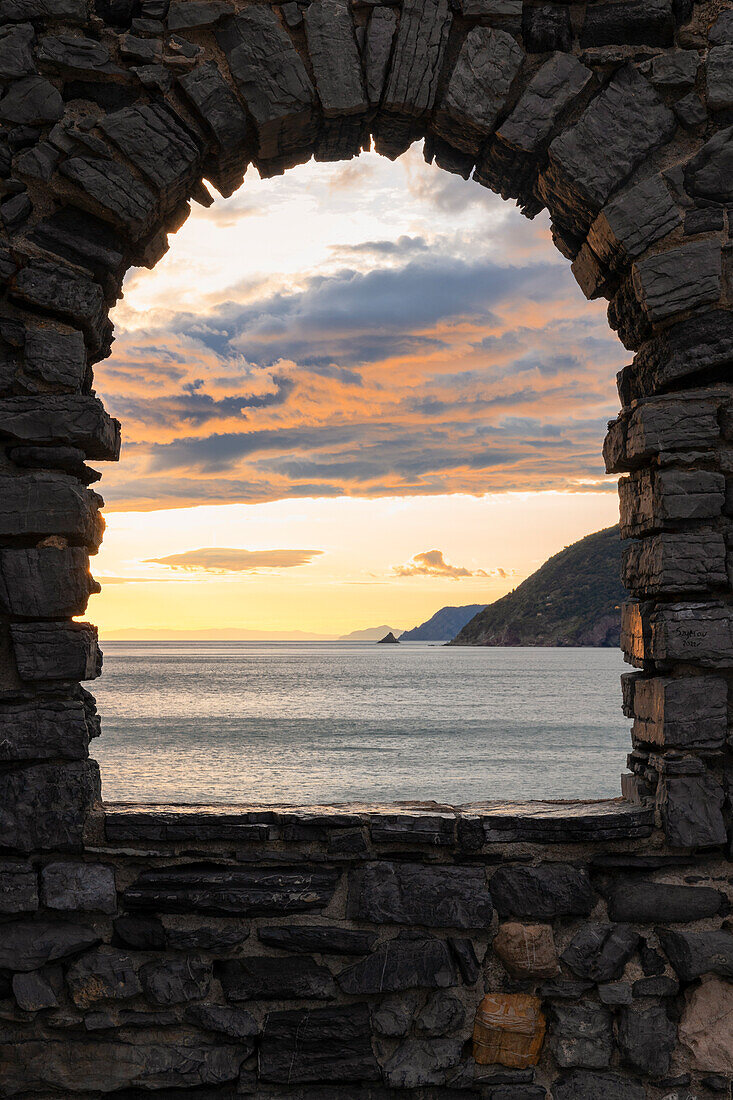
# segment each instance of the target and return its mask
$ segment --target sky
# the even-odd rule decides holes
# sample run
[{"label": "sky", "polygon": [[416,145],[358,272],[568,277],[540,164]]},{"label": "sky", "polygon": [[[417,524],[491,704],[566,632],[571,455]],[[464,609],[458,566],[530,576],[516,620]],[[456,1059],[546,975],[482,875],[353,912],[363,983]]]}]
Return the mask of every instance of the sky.
[{"label": "sky", "polygon": [[616,414],[615,376],[628,355],[606,324],[605,303],[586,303],[564,258],[553,248],[545,215],[531,221],[486,189],[425,164],[418,146],[393,163],[372,153],[342,164],[304,164],[275,179],[261,180],[251,168],[236,195],[193,210],[155,270],[132,269],[113,315],[116,336],[111,357],[96,368],[96,390],[123,425],[122,462],[102,467],[108,533],[92,570],[104,587],[89,609],[102,634],[216,629],[341,634],[379,624],[409,629],[446,604],[491,602],[515,586],[551,555],[582,536],[618,520],[615,480],[604,475],[600,449],[607,421]]}]

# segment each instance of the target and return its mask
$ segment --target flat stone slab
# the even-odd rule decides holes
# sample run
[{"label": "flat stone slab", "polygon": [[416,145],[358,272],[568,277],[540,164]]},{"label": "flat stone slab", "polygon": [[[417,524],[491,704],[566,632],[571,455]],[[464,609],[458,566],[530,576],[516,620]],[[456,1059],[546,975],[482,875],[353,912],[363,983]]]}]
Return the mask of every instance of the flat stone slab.
[{"label": "flat stone slab", "polygon": [[[499,842],[575,843],[642,838],[652,834],[654,817],[653,809],[616,799],[604,800],[502,802],[496,801],[455,806],[420,802],[382,804],[352,803],[316,806],[241,804],[201,804],[181,805],[110,803],[105,805],[105,831],[109,843],[198,841],[203,843],[222,840],[253,841],[273,839],[281,830],[298,831],[302,840],[322,838],[347,828],[369,827],[373,840],[383,842],[386,824],[403,845],[426,846],[421,821],[433,826],[438,818],[449,825],[472,825],[487,845]],[[399,831],[395,824],[404,818],[405,828]]]}]

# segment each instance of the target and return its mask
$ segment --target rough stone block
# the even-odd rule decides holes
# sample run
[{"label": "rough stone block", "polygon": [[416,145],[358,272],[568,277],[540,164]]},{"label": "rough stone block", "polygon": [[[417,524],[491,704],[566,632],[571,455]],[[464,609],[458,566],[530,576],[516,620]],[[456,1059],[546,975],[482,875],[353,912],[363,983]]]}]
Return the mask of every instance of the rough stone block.
[{"label": "rough stone block", "polygon": [[212,965],[209,961],[193,956],[186,956],[149,962],[140,970],[140,977],[147,998],[155,1004],[168,1005],[203,999],[209,994],[212,978]]},{"label": "rough stone block", "polygon": [[44,698],[25,703],[15,704],[3,704],[0,708],[0,761],[7,762],[54,759],[81,760],[87,757],[89,740],[99,732],[95,718],[80,700]]},{"label": "rough stone block", "polygon": [[438,847],[449,847],[454,845],[456,837],[454,814],[408,814],[404,813],[390,814],[385,813],[370,818],[370,834],[374,843],[386,843],[406,845],[428,845]]},{"label": "rough stone block", "polygon": [[109,49],[102,43],[87,37],[63,34],[59,35],[46,35],[41,39],[37,54],[39,60],[44,66],[66,77],[73,78],[122,76],[124,71],[111,63]]},{"label": "rough stone block", "polygon": [[684,172],[685,189],[695,198],[718,203],[727,203],[733,200],[733,183],[731,183],[729,168],[730,159],[733,154],[733,127],[729,126],[715,133],[687,162]]},{"label": "rough stone block", "polygon": [[232,14],[235,6],[228,0],[172,0],[167,15],[167,26],[172,31],[177,31],[195,28],[210,27],[226,16]]},{"label": "rough stone block", "polygon": [[695,50],[676,49],[652,58],[650,68],[651,74],[650,79],[652,84],[657,87],[673,89],[688,88],[694,85],[701,60],[699,53]]},{"label": "rough stone block", "polygon": [[692,1055],[695,1067],[700,1071],[723,1075],[729,1079],[733,1072],[733,984],[712,978],[688,993],[685,1009],[679,1027],[679,1041]]},{"label": "rough stone block", "polygon": [[723,911],[724,897],[719,891],[712,888],[630,880],[624,880],[616,885],[609,900],[609,916],[613,921],[646,924],[661,922],[687,922],[712,917]]},{"label": "rough stone block", "polygon": [[88,458],[115,461],[119,458],[120,444],[120,423],[106,413],[101,401],[95,397],[82,395],[45,395],[41,397],[17,397],[0,400],[0,438],[21,444],[52,445],[68,445],[80,448]]},{"label": "rough stone block", "polygon": [[607,1008],[591,1003],[576,1005],[554,1005],[551,1018],[550,1047],[558,1066],[562,1069],[577,1067],[589,1069],[601,1069],[609,1067],[613,1049],[613,1016]]},{"label": "rough stone block", "polygon": [[337,978],[338,985],[344,993],[357,995],[394,992],[415,988],[444,988],[457,984],[458,976],[451,952],[445,941],[433,938],[425,938],[413,933],[404,933],[396,938],[388,941],[365,959],[342,971]]},{"label": "rough stone block", "polygon": [[92,213],[122,229],[134,239],[139,238],[151,226],[156,207],[153,191],[135,176],[127,166],[118,162],[110,155],[105,158],[80,154],[69,157],[60,164],[60,173],[76,185],[75,200]]},{"label": "rough stone block", "polygon": [[[549,167],[540,177],[539,190],[551,213],[578,233],[587,228],[613,192],[625,181],[652,150],[670,140],[676,127],[675,115],[661,101],[652,87],[637,71],[627,66],[618,72],[600,94],[595,97],[578,122],[553,141],[549,149]],[[597,157],[597,150],[603,148],[604,157]]]},{"label": "rough stone block", "polygon": [[95,950],[85,953],[69,967],[66,976],[66,981],[74,1003],[81,1008],[87,1008],[101,1000],[123,1000],[139,995],[142,991],[133,960],[128,954],[104,945]]},{"label": "rough stone block", "polygon": [[604,455],[607,473],[627,472],[638,468],[664,452],[712,451],[720,441],[720,428],[718,417],[722,399],[712,391],[702,391],[700,396],[685,396],[674,394],[638,400],[620,414],[616,421],[611,422],[604,445]]},{"label": "rough stone block", "polygon": [[504,31],[485,27],[475,27],[467,34],[435,116],[434,125],[437,134],[454,147],[475,155],[484,141],[494,130],[500,114],[508,99],[514,82],[522,66],[524,55],[513,36]]},{"label": "rough stone block", "polygon": [[724,793],[722,787],[705,769],[703,764],[695,762],[697,774],[676,774],[667,770],[663,771],[657,791],[657,799],[667,840],[672,847],[705,848],[726,844],[727,834],[723,815]]},{"label": "rough stone block", "polygon": [[196,142],[164,105],[152,104],[145,106],[126,108],[104,116],[100,121],[100,126],[108,138],[139,171],[152,187],[164,197],[167,205],[176,205],[190,188],[197,177],[200,155]]},{"label": "rough stone block", "polygon": [[27,619],[62,618],[84,614],[90,594],[98,593],[102,589],[89,573],[88,554],[84,549],[77,547],[63,549],[45,547],[38,549],[0,549],[0,606],[9,615]]},{"label": "rough stone block", "polygon": [[593,907],[594,899],[587,871],[583,868],[561,863],[546,863],[536,867],[513,866],[500,868],[492,877],[490,883],[491,895],[499,915],[504,918],[532,919],[542,921],[550,921],[560,917],[587,916]]},{"label": "rough stone block", "polygon": [[69,680],[80,681],[93,679],[99,676],[102,670],[102,655],[98,645],[98,635],[97,628],[88,623],[42,623],[15,623],[10,625],[10,630],[17,670],[21,679],[30,682],[54,680]]},{"label": "rough stone block", "polygon": [[726,931],[720,930],[695,932],[660,929],[658,933],[662,946],[679,978],[685,982],[690,982],[706,974],[715,974],[727,978],[733,978],[733,935]]},{"label": "rough stone block", "polygon": [[378,923],[419,924],[430,927],[442,926],[460,928],[487,927],[490,923],[493,910],[484,872],[481,868],[431,867],[415,864],[398,864],[379,862],[350,874],[348,912],[353,919],[366,920]]},{"label": "rough stone block", "polygon": [[632,714],[634,718],[633,735],[635,740],[668,748],[693,749],[712,749],[721,747],[727,734],[727,683],[724,678],[709,676],[673,678],[657,677],[636,680]]},{"label": "rough stone block", "polygon": [[545,1035],[546,1023],[540,999],[534,996],[523,994],[489,993],[483,998],[476,1012],[473,1036],[473,1058],[478,1065],[499,1065],[518,1068],[523,1068],[537,1064]]},{"label": "rough stone block", "polygon": [[103,502],[101,497],[79,483],[77,479],[61,473],[34,472],[16,476],[0,476],[0,536],[28,537],[39,539],[54,535],[81,542],[94,551],[98,549],[102,539],[104,524],[98,510]]},{"label": "rough stone block", "polygon": [[715,47],[709,51],[706,66],[707,102],[709,108],[715,111],[729,109],[733,104],[733,44],[728,44]]},{"label": "rough stone block", "polygon": [[317,91],[325,118],[363,114],[368,106],[361,65],[350,8],[347,0],[315,0],[306,9],[303,16],[306,38]]},{"label": "rough stone block", "polygon": [[92,760],[69,764],[43,764],[0,775],[0,848],[28,852],[47,849],[62,851],[77,849],[82,845],[83,831],[88,811],[100,798],[100,781],[98,767]]},{"label": "rough stone block", "polygon": [[682,213],[674,201],[662,175],[656,175],[628,189],[604,208],[591,226],[588,236],[588,244],[602,262],[612,268],[620,268],[629,260],[641,256],[652,244],[671,233],[682,223]]},{"label": "rough stone block", "polygon": [[724,604],[713,601],[702,603],[678,603],[656,606],[629,600],[622,608],[622,646],[630,663],[638,665],[645,661],[652,660],[664,664],[680,662],[691,663],[704,668],[730,668],[733,664],[733,609]]},{"label": "rough stone block", "polygon": [[0,0],[0,21],[17,22],[33,21],[41,19],[56,19],[71,23],[84,24],[88,18],[88,11],[84,0]]},{"label": "rough stone block", "polygon": [[71,923],[54,920],[31,920],[26,919],[3,923],[3,935],[0,941],[0,968],[17,973],[37,970],[49,963],[72,956],[97,945],[101,939],[92,929]]},{"label": "rough stone block", "polygon": [[116,913],[117,901],[114,870],[111,866],[94,863],[66,862],[54,862],[46,865],[41,872],[41,895],[44,905],[48,908],[56,910],[80,911],[94,911],[109,914]]},{"label": "rough stone block", "polygon": [[580,36],[581,47],[586,48],[620,44],[625,46],[644,45],[659,47],[668,47],[672,45],[675,26],[672,0],[625,0],[613,5],[589,4]]},{"label": "rough stone block", "polygon": [[439,1037],[462,1029],[466,1019],[466,1010],[461,1000],[449,993],[438,991],[430,996],[417,1019],[417,1026],[421,1032],[433,1037]]},{"label": "rough stone block", "polygon": [[641,540],[628,543],[622,549],[622,582],[627,589],[641,596],[680,595],[725,589],[729,586],[726,564],[726,545],[722,534],[710,530],[674,533],[666,532],[653,535]]},{"label": "rough stone block", "polygon": [[522,32],[525,48],[528,53],[547,53],[553,51],[560,51],[567,54],[571,52],[573,35],[568,6],[553,3],[534,7],[524,5],[522,15]]},{"label": "rough stone block", "polygon": [[595,923],[588,923],[575,934],[561,958],[572,971],[581,978],[595,982],[608,982],[620,978],[626,963],[634,953],[639,943],[640,937],[632,928],[624,925],[611,925]]},{"label": "rough stone block", "polygon": [[648,319],[654,323],[668,319],[678,313],[718,301],[722,292],[722,257],[720,240],[707,240],[688,244],[637,261],[632,267],[632,279],[635,293]]},{"label": "rough stone block", "polygon": [[646,1100],[646,1091],[642,1083],[616,1073],[590,1071],[576,1068],[553,1082],[552,1089],[553,1100]]},{"label": "rough stone block", "polygon": [[166,912],[199,912],[230,914],[239,916],[278,915],[324,908],[331,901],[340,877],[334,869],[303,867],[297,870],[265,867],[253,870],[228,867],[174,867],[144,870],[135,883],[125,891],[124,900],[128,908]]},{"label": "rough stone block", "polygon": [[63,987],[63,976],[60,967],[50,967],[46,969],[13,975],[12,984],[13,994],[19,1007],[25,1011],[34,1012],[47,1008],[53,1008],[58,1006]]},{"label": "rough stone block", "polygon": [[395,32],[397,24],[397,12],[393,9],[385,7],[376,7],[370,16],[363,53],[363,63],[367,96],[370,104],[374,105],[379,103],[381,99]]},{"label": "rough stone block", "polygon": [[278,925],[259,927],[257,931],[258,939],[269,946],[293,952],[316,952],[321,954],[354,955],[365,955],[375,946],[377,933],[342,928],[338,924],[326,925]]},{"label": "rough stone block", "polygon": [[0,121],[14,126],[44,126],[58,121],[64,113],[64,105],[61,95],[54,85],[42,76],[30,75],[13,83],[0,102]]},{"label": "rough stone block", "polygon": [[721,473],[705,470],[683,470],[669,468],[652,471],[642,471],[629,478],[622,478],[619,484],[622,538],[640,537],[675,523],[716,518],[722,514],[725,501],[725,476]]},{"label": "rough stone block", "polygon": [[0,861],[0,914],[25,913],[37,910],[39,904],[36,874],[30,863],[22,862]]},{"label": "rough stone block", "polygon": [[70,392],[78,392],[83,384],[87,368],[87,358],[83,335],[80,331],[63,332],[49,326],[32,326],[26,332],[24,351],[24,371],[36,376],[50,386],[61,388]]},{"label": "rough stone block", "polygon": [[108,352],[111,338],[111,327],[102,289],[96,282],[79,274],[73,268],[45,260],[31,260],[13,277],[10,287],[10,295],[15,300],[67,321],[83,331],[90,349],[101,356]]},{"label": "rough stone block", "polygon": [[37,72],[33,54],[33,45],[36,37],[32,25],[26,24],[20,26],[4,27],[0,41],[0,79],[9,82]]},{"label": "rough stone block", "polygon": [[259,1058],[260,1077],[263,1082],[292,1085],[306,1083],[379,1081],[381,1074],[371,1047],[369,1012],[367,1004],[355,1003],[344,1006],[269,1013],[260,1045]]},{"label": "rough stone block", "polygon": [[303,999],[328,1000],[334,998],[336,990],[330,971],[307,956],[283,957],[251,957],[224,962],[221,967],[221,981],[227,999],[231,1001]]},{"label": "rough stone block", "polygon": [[384,1077],[388,1085],[395,1089],[411,1089],[434,1085],[443,1085],[446,1081],[446,1070],[457,1066],[461,1059],[463,1043],[461,1039],[449,1039],[442,1038],[433,1040],[409,1039],[398,1047],[383,1066]]},{"label": "rough stone block", "polygon": [[[178,77],[178,82],[185,95],[216,141],[218,148],[218,162],[234,176],[237,169],[241,178],[246,168],[254,135],[241,104],[214,63],[207,62]],[[223,189],[222,194],[231,194],[242,180],[233,179],[234,187]],[[221,181],[218,177],[215,181],[218,187]]]},{"label": "rough stone block", "polygon": [[280,24],[274,9],[267,6],[254,5],[247,8],[222,24],[217,31],[217,39],[226,57],[234,81],[254,121],[258,139],[258,158],[264,161],[284,156],[308,147],[316,136],[315,92],[302,62],[289,37]]},{"label": "rough stone block", "polygon": [[153,1081],[156,1089],[196,1088],[203,1097],[201,1086],[217,1086],[238,1080],[243,1055],[237,1045],[204,1045],[194,1040],[147,1042],[121,1042],[66,1037],[62,1040],[24,1041],[0,1046],[0,1085],[9,1097],[28,1090],[42,1096],[48,1089],[77,1091],[81,1080],[86,1091],[107,1093],[132,1088],[147,1091]]},{"label": "rough stone block", "polygon": [[552,978],[558,972],[558,963],[552,928],[550,925],[525,925],[515,922],[506,922],[500,926],[499,930],[492,943],[492,951],[498,955],[508,972],[516,978]]}]

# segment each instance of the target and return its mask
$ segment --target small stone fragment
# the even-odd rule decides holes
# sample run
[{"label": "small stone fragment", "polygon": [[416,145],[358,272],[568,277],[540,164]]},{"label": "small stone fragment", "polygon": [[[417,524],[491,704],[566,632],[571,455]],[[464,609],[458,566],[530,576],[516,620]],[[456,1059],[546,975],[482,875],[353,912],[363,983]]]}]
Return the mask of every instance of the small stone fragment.
[{"label": "small stone fragment", "polygon": [[546,1028],[546,1023],[539,998],[523,994],[496,994],[486,994],[481,1002],[476,1014],[473,1036],[473,1057],[479,1065],[499,1064],[510,1067],[523,1068],[538,1063]]},{"label": "small stone fragment", "polygon": [[209,993],[212,977],[211,963],[199,958],[190,956],[168,959],[159,962],[150,962],[141,969],[140,976],[146,996],[156,1004],[167,1005],[205,998]]},{"label": "small stone fragment", "polygon": [[733,1073],[733,984],[714,978],[710,978],[688,993],[686,1006],[679,1027],[679,1037],[681,1044],[689,1050],[693,1057],[695,1065],[698,1070],[722,1074],[729,1078]]},{"label": "small stone fragment", "polygon": [[142,991],[133,961],[129,955],[114,948],[103,946],[94,951],[85,954],[70,967],[65,978],[75,1004],[85,1009],[97,1001],[110,999],[114,1000],[127,999],[137,995]]},{"label": "small stone fragment", "polygon": [[557,973],[558,965],[552,929],[550,925],[525,925],[518,923],[508,922],[501,925],[492,945],[492,950],[497,953],[510,974],[522,978],[551,978]]},{"label": "small stone fragment", "polygon": [[546,863],[536,867],[525,867],[517,866],[501,868],[490,879],[490,890],[495,905],[501,917],[527,918],[542,921],[549,921],[561,917],[589,915],[593,905],[593,894],[587,872],[584,868],[561,863]]},{"label": "small stone fragment", "polygon": [[578,1005],[554,1005],[552,1012],[552,1022],[550,1036],[550,1045],[558,1065],[564,1069],[574,1067],[593,1069],[602,1069],[609,1066],[613,1050],[613,1016],[607,1009],[592,1003],[585,1003]]},{"label": "small stone fragment", "polygon": [[73,910],[96,911],[109,914],[116,912],[117,900],[113,867],[93,863],[55,862],[46,865],[41,871],[41,893],[44,906],[57,910]]},{"label": "small stone fragment", "polygon": [[638,945],[640,937],[633,929],[623,925],[606,925],[589,923],[578,931],[561,957],[574,973],[580,977],[596,982],[606,982],[620,978],[626,963],[632,956]]},{"label": "small stone fragment", "polygon": [[618,1040],[623,1059],[636,1070],[646,1075],[662,1076],[669,1071],[671,1056],[677,1039],[677,1029],[662,1005],[654,1004],[646,1006],[630,1006],[622,1008],[618,1030]]}]

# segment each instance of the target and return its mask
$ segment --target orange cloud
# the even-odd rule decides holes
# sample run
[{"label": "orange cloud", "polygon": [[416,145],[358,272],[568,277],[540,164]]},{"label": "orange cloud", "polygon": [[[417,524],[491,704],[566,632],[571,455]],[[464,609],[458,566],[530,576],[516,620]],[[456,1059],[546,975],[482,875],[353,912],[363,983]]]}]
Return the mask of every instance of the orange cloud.
[{"label": "orange cloud", "polygon": [[145,559],[145,564],[157,564],[167,566],[174,570],[199,571],[214,573],[255,573],[263,569],[272,570],[295,567],[311,563],[318,556],[324,554],[321,550],[280,549],[252,551],[241,548],[201,548],[163,557]]},{"label": "orange cloud", "polygon": [[448,578],[455,579],[475,577],[487,578],[492,577],[506,578],[509,574],[502,568],[488,571],[482,569],[472,570],[465,567],[455,566],[446,561],[442,551],[435,549],[414,555],[410,561],[403,565],[393,567],[393,575],[400,577],[425,576],[444,579]]}]

